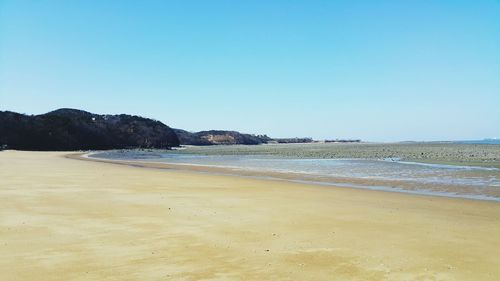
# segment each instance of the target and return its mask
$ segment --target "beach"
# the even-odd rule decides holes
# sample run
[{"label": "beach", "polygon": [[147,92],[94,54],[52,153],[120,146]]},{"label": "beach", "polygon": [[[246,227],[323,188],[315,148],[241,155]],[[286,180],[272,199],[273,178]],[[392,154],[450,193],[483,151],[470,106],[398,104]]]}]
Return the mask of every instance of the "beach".
[{"label": "beach", "polygon": [[35,152],[3,151],[0,155],[0,280],[496,280],[500,274],[500,203],[494,202],[316,185],[216,174],[194,170],[183,170],[126,163],[118,164],[88,159],[84,161],[67,152]]}]

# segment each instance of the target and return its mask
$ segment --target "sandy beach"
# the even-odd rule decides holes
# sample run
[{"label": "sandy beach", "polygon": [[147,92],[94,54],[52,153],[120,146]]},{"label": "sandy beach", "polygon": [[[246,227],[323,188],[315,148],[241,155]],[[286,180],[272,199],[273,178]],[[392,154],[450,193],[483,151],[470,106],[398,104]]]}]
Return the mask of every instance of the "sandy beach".
[{"label": "sandy beach", "polygon": [[67,158],[68,153],[3,151],[0,157],[0,280],[497,280],[500,275],[500,203],[492,202],[301,184],[169,169],[146,168]]}]

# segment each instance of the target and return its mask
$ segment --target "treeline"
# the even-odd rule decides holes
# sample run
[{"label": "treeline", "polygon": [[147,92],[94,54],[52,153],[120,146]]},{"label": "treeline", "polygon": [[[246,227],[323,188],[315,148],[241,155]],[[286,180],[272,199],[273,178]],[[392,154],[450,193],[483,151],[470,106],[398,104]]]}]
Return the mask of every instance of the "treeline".
[{"label": "treeline", "polygon": [[117,115],[100,115],[74,109],[61,109],[44,114],[38,115],[27,115],[6,111],[0,112],[0,146],[5,149],[58,151],[73,150],[95,150],[137,148],[155,148],[168,149],[179,145],[179,139],[173,130],[161,122],[137,116],[123,114]]}]

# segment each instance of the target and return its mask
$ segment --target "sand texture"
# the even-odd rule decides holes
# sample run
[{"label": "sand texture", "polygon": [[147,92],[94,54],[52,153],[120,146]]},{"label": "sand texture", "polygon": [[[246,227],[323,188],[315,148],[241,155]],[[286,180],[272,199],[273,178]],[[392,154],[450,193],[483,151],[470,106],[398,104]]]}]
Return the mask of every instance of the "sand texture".
[{"label": "sand texture", "polygon": [[136,167],[65,158],[66,153],[0,151],[0,280],[500,280],[500,203],[413,195],[397,193],[319,186],[195,172]]}]

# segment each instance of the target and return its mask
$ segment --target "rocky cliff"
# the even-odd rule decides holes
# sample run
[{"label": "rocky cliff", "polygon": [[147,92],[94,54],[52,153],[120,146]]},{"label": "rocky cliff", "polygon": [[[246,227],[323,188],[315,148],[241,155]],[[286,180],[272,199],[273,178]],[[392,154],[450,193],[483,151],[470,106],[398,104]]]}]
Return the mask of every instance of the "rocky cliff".
[{"label": "rocky cliff", "polygon": [[189,132],[184,130],[178,129],[174,129],[179,138],[181,145],[220,145],[237,144],[254,145],[263,143],[267,143],[271,139],[265,135],[257,135],[245,134],[234,131],[215,130],[195,132]]}]

